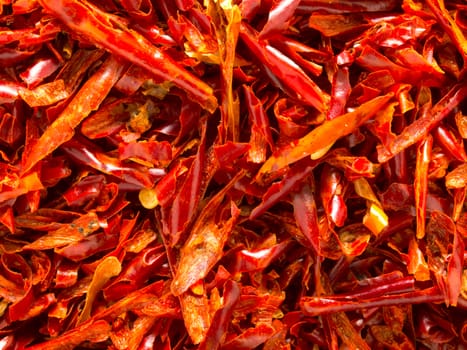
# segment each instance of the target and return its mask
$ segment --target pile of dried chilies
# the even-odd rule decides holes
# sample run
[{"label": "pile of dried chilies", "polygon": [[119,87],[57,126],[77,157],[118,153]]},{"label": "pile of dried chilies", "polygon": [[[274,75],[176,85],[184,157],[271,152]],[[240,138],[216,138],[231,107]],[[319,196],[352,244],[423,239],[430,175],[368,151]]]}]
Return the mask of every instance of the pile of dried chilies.
[{"label": "pile of dried chilies", "polygon": [[466,193],[467,189],[467,104],[467,6],[463,0],[268,0],[0,0],[0,349],[8,349],[288,349],[459,349],[467,347],[467,264],[465,248],[467,237]]}]

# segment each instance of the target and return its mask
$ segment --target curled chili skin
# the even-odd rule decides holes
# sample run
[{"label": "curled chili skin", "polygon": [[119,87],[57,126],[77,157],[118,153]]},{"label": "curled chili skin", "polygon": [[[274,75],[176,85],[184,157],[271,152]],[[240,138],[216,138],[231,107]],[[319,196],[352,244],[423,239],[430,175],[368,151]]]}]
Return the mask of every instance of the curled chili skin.
[{"label": "curled chili skin", "polygon": [[213,112],[217,106],[216,98],[212,94],[212,89],[206,84],[182,68],[169,56],[154,46],[143,36],[135,31],[125,28],[125,24],[116,17],[107,14],[91,4],[83,1],[56,0],[52,1],[40,1],[41,5],[59,19],[74,32],[85,37],[89,41],[107,49],[113,53],[147,69],[157,77],[170,81],[188,91],[191,96],[208,110]]},{"label": "curled chili skin", "polygon": [[467,7],[457,0],[266,0],[20,0],[0,2],[0,345],[4,349],[241,349],[375,349],[462,348],[467,346],[467,250],[467,156],[466,63]]}]

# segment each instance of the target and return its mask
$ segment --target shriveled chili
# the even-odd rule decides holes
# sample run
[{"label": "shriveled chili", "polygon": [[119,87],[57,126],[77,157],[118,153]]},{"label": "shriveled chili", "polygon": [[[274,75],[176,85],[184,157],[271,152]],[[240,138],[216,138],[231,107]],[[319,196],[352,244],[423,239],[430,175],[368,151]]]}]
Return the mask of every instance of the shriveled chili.
[{"label": "shriveled chili", "polygon": [[466,101],[467,6],[462,0],[267,0],[0,0],[0,349],[8,349],[300,349],[459,349],[467,347],[467,211]]}]

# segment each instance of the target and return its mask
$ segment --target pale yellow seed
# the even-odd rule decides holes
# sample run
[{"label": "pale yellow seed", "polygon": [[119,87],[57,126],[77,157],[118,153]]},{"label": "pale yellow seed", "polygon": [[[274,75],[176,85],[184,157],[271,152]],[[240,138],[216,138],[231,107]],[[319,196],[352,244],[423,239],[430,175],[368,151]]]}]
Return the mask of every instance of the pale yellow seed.
[{"label": "pale yellow seed", "polygon": [[139,199],[144,208],[149,209],[153,209],[159,205],[159,202],[154,188],[144,188],[140,190],[139,195]]}]

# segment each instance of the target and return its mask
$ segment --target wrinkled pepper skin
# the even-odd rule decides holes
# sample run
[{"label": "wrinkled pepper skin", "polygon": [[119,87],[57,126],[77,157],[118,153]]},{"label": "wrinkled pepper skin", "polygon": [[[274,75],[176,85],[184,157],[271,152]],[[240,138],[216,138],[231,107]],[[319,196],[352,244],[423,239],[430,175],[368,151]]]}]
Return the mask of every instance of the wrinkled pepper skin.
[{"label": "wrinkled pepper skin", "polygon": [[460,0],[63,0],[0,0],[0,348],[7,350],[91,349],[132,350],[175,349],[210,350],[262,349],[266,350],[331,349],[463,349],[467,347],[467,209],[467,101],[467,6]]}]

